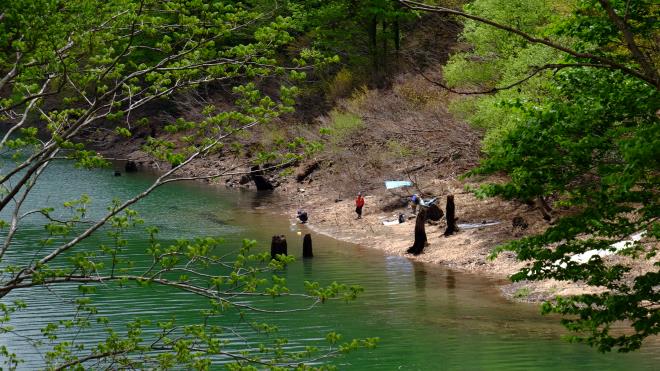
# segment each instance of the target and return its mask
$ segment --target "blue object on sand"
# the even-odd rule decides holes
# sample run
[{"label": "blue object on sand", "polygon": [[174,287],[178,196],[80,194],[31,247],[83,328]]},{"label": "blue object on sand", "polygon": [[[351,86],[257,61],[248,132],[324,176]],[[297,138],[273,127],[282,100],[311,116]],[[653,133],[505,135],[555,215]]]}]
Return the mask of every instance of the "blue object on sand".
[{"label": "blue object on sand", "polygon": [[410,181],[385,181],[385,185],[386,189],[391,189],[403,187],[412,186],[412,182]]}]

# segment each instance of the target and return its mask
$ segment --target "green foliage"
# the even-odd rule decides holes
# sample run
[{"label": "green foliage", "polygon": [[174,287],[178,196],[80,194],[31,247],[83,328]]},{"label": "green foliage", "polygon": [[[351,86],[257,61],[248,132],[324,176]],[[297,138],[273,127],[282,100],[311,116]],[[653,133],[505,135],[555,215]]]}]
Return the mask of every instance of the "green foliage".
[{"label": "green foliage", "polygon": [[321,133],[330,135],[331,141],[332,143],[336,144],[340,143],[347,138],[354,135],[359,135],[359,132],[364,129],[364,124],[360,117],[352,113],[333,110],[330,114],[330,126],[321,129]]},{"label": "green foliage", "polygon": [[399,24],[413,18],[413,14],[395,1],[387,0],[358,0],[354,1],[340,0],[317,0],[297,1],[291,0],[286,3],[297,21],[300,31],[304,33],[305,38],[314,48],[329,54],[336,54],[345,67],[330,72],[328,79],[328,92],[330,100],[345,96],[346,90],[357,85],[363,78],[376,77],[384,72],[389,64],[394,64],[393,54],[400,41],[401,35]]},{"label": "green foliage", "polygon": [[[464,113],[466,118],[489,130],[484,148],[488,156],[472,174],[506,173],[510,180],[503,184],[487,184],[478,189],[480,193],[524,200],[549,198],[555,201],[553,206],[572,210],[568,215],[558,219],[543,233],[506,244],[495,251],[511,250],[530,265],[513,276],[513,280],[539,280],[548,278],[581,282],[608,290],[600,294],[589,294],[557,299],[544,304],[543,312],[564,314],[562,322],[574,334],[570,340],[587,343],[603,351],[627,352],[640,348],[644,339],[660,332],[660,297],[657,289],[660,279],[657,257],[660,209],[658,197],[660,145],[660,119],[657,115],[660,99],[658,87],[648,83],[653,74],[643,67],[645,63],[654,64],[658,56],[651,51],[646,58],[636,54],[613,19],[597,1],[577,1],[571,15],[558,20],[546,14],[550,8],[539,5],[535,13],[516,21],[516,12],[502,13],[492,7],[500,4],[504,10],[511,2],[485,0],[476,2],[469,10],[519,28],[533,35],[550,35],[573,45],[575,50],[586,51],[639,68],[632,73],[625,69],[580,67],[563,69],[540,77],[537,83],[526,82],[517,89],[458,103],[454,108]],[[507,85],[517,76],[521,79],[526,65],[551,62],[576,63],[593,61],[568,58],[553,52],[541,52],[540,46],[531,46],[516,36],[501,35],[490,39],[485,26],[472,23],[466,27],[466,40],[475,43],[474,55],[480,58],[475,68],[484,63],[498,66],[482,76],[470,72],[465,55],[453,58],[448,78],[451,82],[489,87]],[[625,14],[629,31],[639,45],[649,45],[658,33],[657,12],[648,1],[608,2],[618,14]],[[618,253],[646,262],[647,269],[633,272],[627,264],[609,262],[597,256],[583,263],[570,259],[573,255],[591,250],[614,250],[613,245],[638,232],[644,233],[644,238]],[[612,326],[623,321],[631,326],[622,334],[611,332]],[[512,63],[512,58],[519,59],[520,64]]]},{"label": "green foliage", "polygon": [[394,158],[406,158],[412,156],[414,152],[412,149],[402,144],[395,140],[391,139],[386,142],[386,146],[388,153],[392,154]]},{"label": "green foliage", "polygon": [[[65,285],[78,288],[72,301],[76,309],[75,316],[48,324],[31,344],[44,351],[45,367],[75,369],[94,368],[209,369],[216,359],[232,360],[231,369],[250,369],[256,364],[275,369],[314,369],[304,364],[309,360],[339,353],[335,348],[288,352],[285,339],[271,339],[260,351],[233,351],[224,326],[217,325],[228,312],[243,320],[259,309],[242,304],[240,297],[264,297],[277,301],[293,296],[278,274],[293,258],[251,253],[256,242],[245,240],[232,257],[217,252],[224,241],[215,237],[164,243],[158,239],[158,228],[148,228],[150,267],[138,266],[128,252],[131,242],[126,231],[141,227],[143,221],[131,206],[162,185],[180,179],[178,171],[196,158],[217,154],[221,150],[246,151],[240,142],[254,126],[267,124],[292,110],[302,82],[313,68],[337,61],[307,46],[294,55],[286,52],[300,26],[299,15],[268,1],[242,3],[233,1],[49,0],[18,0],[4,3],[0,15],[0,118],[10,128],[0,139],[3,163],[0,173],[0,209],[8,218],[1,223],[4,238],[0,247],[0,299],[18,290]],[[200,117],[172,109],[175,118],[163,126],[165,136],[145,138],[143,150],[172,166],[141,193],[109,203],[105,215],[90,221],[87,208],[91,200],[86,194],[59,207],[24,210],[24,202],[41,180],[40,176],[54,160],[63,160],[85,169],[110,165],[101,155],[86,148],[88,133],[112,132],[122,138],[132,137],[153,121],[138,112],[153,103],[171,105],[173,94],[194,95],[206,88],[213,90],[221,87],[234,100],[222,108],[206,103]],[[200,310],[197,323],[156,323],[138,318],[125,318],[123,332],[94,304],[95,291],[101,287],[138,291],[155,285],[208,298],[210,303]],[[256,162],[287,164],[319,149],[319,143],[296,138],[259,151]],[[38,218],[41,227],[32,258],[10,263],[5,259],[16,246],[13,240],[30,215]],[[316,288],[316,293],[296,296],[314,305],[334,299],[354,300],[360,289],[336,284]],[[1,302],[0,332],[23,331],[5,326],[15,312],[25,306]],[[92,331],[107,334],[97,345],[86,347],[70,335]],[[21,357],[3,345],[0,355],[9,369],[18,367]],[[374,344],[370,339],[340,345],[344,351]],[[273,334],[277,329],[261,323],[258,330]],[[103,233],[103,243],[92,243],[89,237]]]},{"label": "green foliage", "polygon": [[355,80],[354,75],[351,71],[346,68],[342,68],[337,72],[328,85],[327,92],[327,97],[329,101],[333,102],[341,98],[349,96],[352,92],[355,84]]},{"label": "green foliage", "polygon": [[[465,90],[481,90],[513,84],[530,74],[533,68],[558,61],[559,55],[557,51],[541,45],[531,44],[519,37],[474,21],[467,21],[462,36],[463,40],[473,45],[474,49],[469,52],[454,54],[442,71],[448,85],[454,87],[459,86]],[[487,129],[483,149],[487,154],[499,143],[506,134],[523,120],[524,116],[516,106],[500,104],[504,102],[520,100],[538,104],[548,99],[552,92],[549,72],[542,73],[513,89],[505,90],[492,95],[482,96],[463,97],[452,102],[449,110],[478,127]],[[519,1],[479,0],[465,7],[471,13],[484,16],[494,21],[513,26],[524,31],[543,36],[561,19],[557,15],[557,9],[563,2],[553,3],[545,1]]]}]

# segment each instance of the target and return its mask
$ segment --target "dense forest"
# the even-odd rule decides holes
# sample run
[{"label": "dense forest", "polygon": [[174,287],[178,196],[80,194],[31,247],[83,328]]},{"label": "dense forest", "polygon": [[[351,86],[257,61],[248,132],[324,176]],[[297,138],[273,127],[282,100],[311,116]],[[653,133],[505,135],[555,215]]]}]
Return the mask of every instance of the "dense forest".
[{"label": "dense forest", "polygon": [[[660,7],[654,0],[427,0],[227,1],[211,0],[11,0],[0,5],[0,237],[0,336],[21,333],[11,318],[28,306],[19,294],[47,295],[52,287],[70,287],[76,314],[66,321],[53,322],[28,342],[44,353],[42,367],[50,369],[125,368],[214,368],[219,358],[230,369],[331,369],[342,354],[376,346],[377,338],[344,340],[338,333],[325,334],[328,346],[290,351],[283,339],[267,338],[278,330],[258,320],[259,313],[273,308],[247,306],[243,299],[258,296],[294,301],[302,309],[328,302],[360,300],[360,286],[306,282],[306,292],[292,293],[279,275],[294,258],[255,250],[256,242],[248,239],[231,254],[224,253],[221,237],[203,237],[173,242],[160,240],[158,227],[145,225],[134,206],[167,184],[191,180],[262,179],[270,189],[290,181],[296,188],[314,171],[325,172],[324,184],[340,195],[355,192],[352,183],[360,182],[362,189],[374,189],[384,176],[410,177],[410,172],[396,169],[431,155],[437,170],[454,160],[456,177],[475,197],[500,199],[535,206],[544,224],[535,232],[492,246],[492,256],[509,252],[528,264],[511,277],[513,281],[574,281],[597,290],[570,296],[558,296],[543,303],[543,313],[559,313],[572,341],[586,343],[602,352],[637,350],[660,332],[659,190],[660,130]],[[138,152],[144,162],[158,167],[158,176],[143,190],[103,205],[103,213],[89,217],[92,200],[86,193],[60,204],[28,206],[52,167],[64,162],[81,169],[113,168],[115,160]],[[106,284],[136,293],[158,287],[208,299],[196,324],[152,323],[139,318],[126,318],[119,331],[90,297]],[[241,350],[231,347],[227,328],[264,334],[270,343]],[[149,246],[141,253],[150,264],[136,264],[137,258],[128,253],[128,230],[140,230]],[[0,357],[8,369],[22,368],[22,351],[0,341]],[[88,330],[107,334],[95,345],[81,345],[65,334]],[[215,322],[231,313],[241,318],[251,315],[257,318],[248,328]],[[613,262],[596,254],[584,262],[572,257],[592,251],[610,251],[623,258]],[[20,254],[28,225],[34,224],[29,256]],[[95,237],[102,234],[111,242],[100,244]]]}]

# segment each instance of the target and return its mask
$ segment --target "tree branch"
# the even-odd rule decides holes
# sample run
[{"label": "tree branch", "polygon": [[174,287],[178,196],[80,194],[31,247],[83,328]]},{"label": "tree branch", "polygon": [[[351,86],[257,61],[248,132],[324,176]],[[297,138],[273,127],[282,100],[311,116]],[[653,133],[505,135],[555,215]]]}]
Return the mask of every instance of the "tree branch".
[{"label": "tree branch", "polygon": [[458,91],[448,86],[440,81],[434,80],[424,74],[422,70],[415,68],[416,71],[427,81],[455,94],[466,95],[474,95],[489,94],[510,89],[527,81],[539,73],[544,70],[551,69],[558,70],[571,67],[585,67],[608,68],[612,68],[611,66],[587,63],[569,63],[565,64],[547,64],[537,67],[531,67],[532,73],[522,79],[508,85],[501,87],[494,87],[488,90],[476,91]]},{"label": "tree branch", "polygon": [[[641,51],[634,40],[634,36],[629,26],[626,21],[617,15],[609,0],[599,0],[599,2],[607,14],[610,19],[616,26],[623,35],[628,49],[631,53],[634,59],[639,63],[645,74],[652,78],[657,84],[660,80],[660,78],[656,69],[649,61]],[[628,6],[626,6],[626,16],[627,14]]]},{"label": "tree branch", "polygon": [[91,354],[87,356],[62,364],[53,369],[56,371],[59,371],[70,368],[72,366],[78,365],[91,360],[100,359],[108,357],[127,353],[130,350],[117,350],[115,351],[110,351],[102,353]]}]

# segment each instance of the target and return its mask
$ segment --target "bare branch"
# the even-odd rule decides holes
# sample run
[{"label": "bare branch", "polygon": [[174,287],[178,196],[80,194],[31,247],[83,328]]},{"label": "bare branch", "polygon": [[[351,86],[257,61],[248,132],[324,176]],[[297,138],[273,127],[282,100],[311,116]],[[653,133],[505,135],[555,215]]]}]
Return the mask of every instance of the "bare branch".
[{"label": "bare branch", "polygon": [[474,95],[489,94],[510,89],[527,81],[539,73],[544,70],[553,69],[556,71],[566,68],[579,67],[612,68],[611,66],[598,64],[584,63],[568,63],[566,64],[548,64],[538,67],[531,67],[532,73],[523,78],[522,79],[508,85],[501,87],[494,87],[490,89],[479,91],[462,91],[456,90],[437,80],[433,80],[423,73],[419,68],[415,70],[427,81],[453,93],[463,95]]},{"label": "bare branch", "polygon": [[[0,142],[0,148],[4,147],[4,146],[12,133],[22,127],[27,121],[30,112],[36,104],[37,100],[32,100],[25,109],[23,113],[23,116],[19,122],[15,125],[9,129]],[[52,78],[48,78],[42,85],[40,91],[36,95],[42,95],[47,88]]]},{"label": "bare branch", "polygon": [[[611,21],[612,21],[623,35],[628,49],[631,53],[633,57],[640,65],[644,71],[644,73],[653,79],[656,83],[660,82],[660,77],[657,70],[641,51],[635,41],[634,36],[629,26],[626,21],[617,15],[609,0],[599,0],[599,2],[606,12]],[[626,6],[626,15],[627,17],[628,4]]]},{"label": "bare branch", "polygon": [[6,83],[12,80],[17,74],[18,70],[18,66],[23,55],[21,52],[16,52],[16,60],[12,68],[0,81],[0,90],[3,90],[2,89]]},{"label": "bare branch", "polygon": [[73,366],[78,365],[91,360],[101,359],[113,356],[124,354],[131,350],[117,350],[115,351],[111,351],[100,353],[91,354],[87,356],[62,364],[53,369],[56,371],[59,371],[67,369]]},{"label": "bare branch", "polygon": [[[18,224],[21,217],[19,217],[20,209],[25,200],[32,189],[36,183],[37,180],[49,164],[50,160],[42,164],[35,173],[35,174],[25,187],[23,193],[15,205],[12,213],[12,217],[9,230],[1,248],[0,249],[0,261],[8,249],[15,233],[18,229]],[[55,156],[57,151],[51,155],[51,158]]]}]

